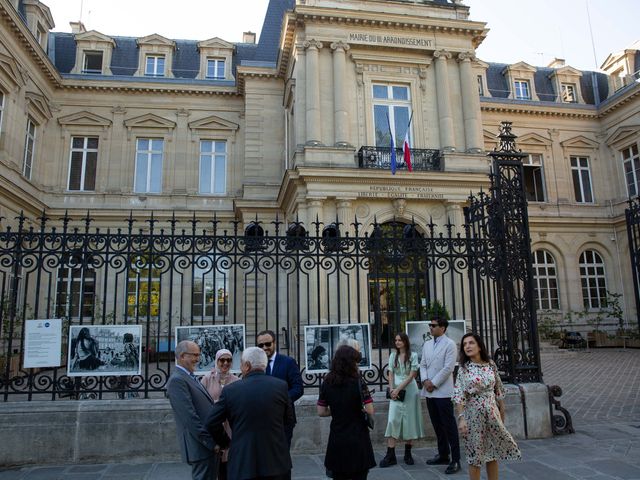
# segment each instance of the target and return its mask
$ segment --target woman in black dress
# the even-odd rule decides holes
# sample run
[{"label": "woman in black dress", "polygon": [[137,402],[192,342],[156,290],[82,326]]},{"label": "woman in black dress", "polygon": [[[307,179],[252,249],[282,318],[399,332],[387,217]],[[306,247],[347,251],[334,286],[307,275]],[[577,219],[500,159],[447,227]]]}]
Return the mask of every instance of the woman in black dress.
[{"label": "woman in black dress", "polygon": [[365,385],[361,382],[358,367],[360,360],[360,353],[350,346],[343,346],[338,348],[331,363],[330,371],[321,387],[317,407],[318,415],[322,417],[331,416],[330,434],[325,459],[325,467],[332,472],[334,480],[363,480],[367,478],[368,470],[376,465],[368,428],[363,417],[363,407],[369,414],[373,414],[373,403]]}]

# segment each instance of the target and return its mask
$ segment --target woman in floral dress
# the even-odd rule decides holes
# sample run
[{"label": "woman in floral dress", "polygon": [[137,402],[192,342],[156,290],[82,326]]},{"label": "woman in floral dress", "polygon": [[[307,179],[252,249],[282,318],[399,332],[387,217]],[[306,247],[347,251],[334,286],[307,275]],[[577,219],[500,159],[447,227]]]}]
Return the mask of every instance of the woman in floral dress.
[{"label": "woman in floral dress", "polygon": [[482,464],[486,464],[487,476],[489,480],[498,480],[498,460],[515,460],[521,458],[521,454],[514,440],[504,425],[505,408],[504,399],[504,389],[494,362],[490,360],[485,346],[480,336],[473,333],[467,333],[462,338],[460,352],[460,367],[456,381],[453,401],[456,405],[456,413],[458,417],[458,428],[465,445],[465,451],[469,467],[469,479],[480,480]]},{"label": "woman in floral dress", "polygon": [[[391,353],[389,360],[389,394],[390,402],[388,416],[388,421],[385,433],[387,440],[387,453],[378,466],[382,468],[397,464],[395,449],[397,440],[405,441],[404,463],[408,465],[413,465],[414,461],[411,453],[412,441],[425,436],[418,388],[415,380],[419,367],[417,353],[411,352],[409,338],[406,333],[402,332],[395,336],[395,352]],[[400,395],[404,396],[402,401]]]}]

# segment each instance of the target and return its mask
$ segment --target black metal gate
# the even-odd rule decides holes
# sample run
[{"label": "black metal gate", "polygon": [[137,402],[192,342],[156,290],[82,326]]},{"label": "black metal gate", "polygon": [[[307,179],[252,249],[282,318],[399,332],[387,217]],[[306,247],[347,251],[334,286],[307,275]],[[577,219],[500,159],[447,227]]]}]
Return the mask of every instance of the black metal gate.
[{"label": "black metal gate", "polygon": [[632,274],[635,298],[638,326],[638,331],[640,331],[640,196],[629,200],[629,205],[625,212],[626,223],[630,256]]},{"label": "black metal gate", "polygon": [[[473,329],[485,338],[506,382],[541,381],[531,277],[531,256],[526,204],[522,186],[522,168],[509,123],[502,124],[499,149],[494,152],[490,191],[469,198],[463,232],[450,223],[440,226],[401,220],[363,227],[357,218],[349,222],[339,218],[332,224],[276,221],[264,224],[256,219],[244,228],[239,221],[224,224],[215,217],[207,221],[194,217],[189,222],[153,217],[143,221],[129,217],[122,229],[94,227],[89,213],[79,226],[69,217],[50,219],[43,214],[32,226],[23,215],[0,233],[0,393],[5,401],[71,398],[112,398],[130,393],[148,398],[162,396],[173,365],[172,352],[175,326],[245,325],[247,344],[252,346],[255,333],[267,327],[277,332],[281,352],[294,356],[304,369],[304,329],[305,325],[370,323],[372,332],[371,369],[365,374],[369,384],[383,387],[390,335],[405,328],[406,322],[428,320],[434,304],[446,309],[452,318],[470,320]],[[142,325],[143,358],[141,375],[68,377],[67,373],[69,328],[82,325]],[[62,366],[56,368],[24,369],[25,320],[63,318]],[[307,387],[319,386],[321,375],[302,373]]]}]

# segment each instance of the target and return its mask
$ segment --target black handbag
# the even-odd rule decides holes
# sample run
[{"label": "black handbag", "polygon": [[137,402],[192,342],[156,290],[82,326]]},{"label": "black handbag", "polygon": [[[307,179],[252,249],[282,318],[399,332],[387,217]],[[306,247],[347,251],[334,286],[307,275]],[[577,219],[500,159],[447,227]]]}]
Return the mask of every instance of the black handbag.
[{"label": "black handbag", "polygon": [[[398,398],[393,400],[397,400],[403,402],[405,398],[406,394],[406,390],[402,389],[404,390],[400,390],[398,394]],[[386,397],[387,399],[391,399],[391,390],[393,390],[389,387],[387,387],[386,393]]]},{"label": "black handbag", "polygon": [[362,392],[362,386],[360,378],[358,378],[358,388],[360,393],[362,408],[362,417],[365,423],[370,430],[374,430],[375,422],[374,416],[370,414],[365,410],[364,401],[364,396]]}]

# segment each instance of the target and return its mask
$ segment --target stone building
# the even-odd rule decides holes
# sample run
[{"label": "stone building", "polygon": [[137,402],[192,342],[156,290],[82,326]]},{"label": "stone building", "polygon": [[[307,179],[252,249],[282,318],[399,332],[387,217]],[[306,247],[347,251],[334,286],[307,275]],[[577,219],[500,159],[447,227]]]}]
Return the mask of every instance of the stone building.
[{"label": "stone building", "polygon": [[[546,67],[482,62],[474,53],[488,33],[485,23],[469,20],[469,8],[456,0],[270,0],[259,42],[250,32],[237,45],[216,37],[199,40],[171,40],[156,32],[141,38],[119,37],[116,32],[87,31],[81,23],[73,23],[71,33],[54,33],[50,9],[39,0],[0,0],[0,213],[6,226],[21,211],[34,220],[37,216],[82,218],[89,209],[97,225],[118,228],[129,214],[143,222],[153,212],[157,219],[209,219],[214,211],[221,223],[275,220],[350,224],[357,215],[361,231],[370,231],[374,222],[415,222],[422,231],[449,221],[462,233],[463,212],[469,193],[488,188],[489,161],[485,153],[495,147],[500,121],[512,120],[520,148],[529,154],[524,164],[539,309],[559,317],[571,311],[602,308],[608,291],[620,293],[627,320],[635,319],[635,301],[624,216],[627,197],[637,195],[640,183],[640,43],[609,56],[599,72],[579,71],[558,59]],[[208,285],[213,294],[190,308],[228,310],[228,290],[223,282]],[[407,137],[413,153],[411,173],[398,150],[396,174],[390,172],[391,138],[398,149]]]}]

